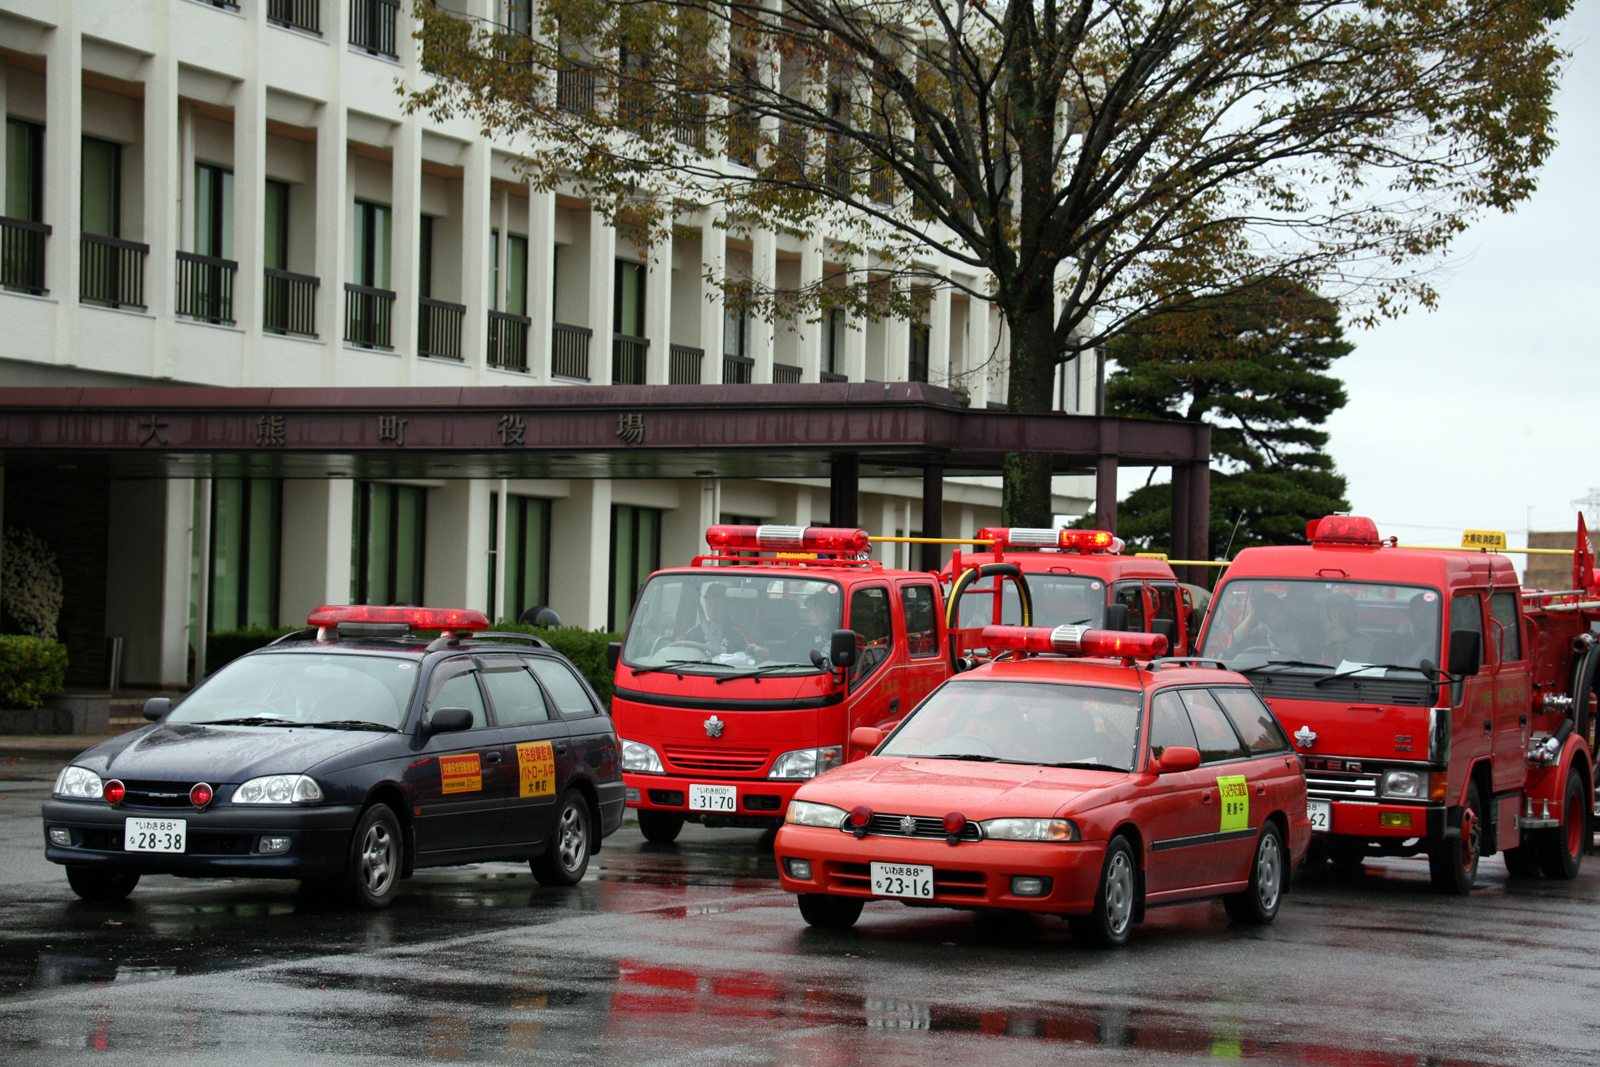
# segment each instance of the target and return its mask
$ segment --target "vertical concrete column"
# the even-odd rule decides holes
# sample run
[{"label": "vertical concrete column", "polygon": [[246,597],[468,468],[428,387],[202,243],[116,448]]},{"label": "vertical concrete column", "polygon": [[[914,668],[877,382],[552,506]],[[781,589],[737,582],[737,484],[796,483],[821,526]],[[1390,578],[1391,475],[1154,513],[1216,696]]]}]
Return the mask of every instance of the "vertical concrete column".
[{"label": "vertical concrete column", "polygon": [[702,230],[702,278],[709,274],[711,281],[702,280],[703,300],[701,306],[700,346],[705,353],[701,369],[701,381],[707,383],[720,383],[722,379],[722,360],[724,344],[724,303],[720,283],[726,278],[726,231],[720,227],[721,217],[720,208],[706,209]]},{"label": "vertical concrete column", "polygon": [[882,333],[886,348],[883,362],[885,382],[903,382],[909,380],[909,366],[911,322],[897,317],[892,317],[884,320]]},{"label": "vertical concrete column", "polygon": [[492,242],[491,247],[495,261],[495,282],[488,307],[499,310],[509,310],[510,281],[509,260],[510,230],[510,208],[511,196],[508,188],[502,187],[497,189],[491,186],[491,212],[499,239]]},{"label": "vertical concrete column", "polygon": [[[773,363],[774,359],[775,324],[768,319],[751,316],[751,354],[755,361],[752,371],[752,381],[756,383],[772,383],[774,379]],[[763,227],[752,234],[752,282],[758,292],[762,288],[776,288],[776,237],[772,230]]]},{"label": "vertical concrete column", "polygon": [[[173,253],[179,246],[180,170],[177,81],[177,58],[165,41],[169,20],[157,19],[151,29],[157,38],[155,54],[143,60],[143,145],[144,239],[153,251],[146,265],[147,301],[154,315],[151,375],[158,377],[168,374],[167,339],[172,320],[166,294],[173,293]],[[64,234],[58,224],[52,240],[51,262],[60,262],[60,254],[70,247],[76,257],[77,236]],[[63,302],[76,297],[76,279],[71,292],[56,293]],[[159,667],[152,666],[149,678],[158,679]]]},{"label": "vertical concrete column", "polygon": [[195,209],[197,193],[196,186],[195,111],[192,102],[180,102],[177,115],[179,143],[177,163],[178,217],[179,249],[194,251],[196,240],[196,224]]},{"label": "vertical concrete column", "polygon": [[[588,272],[589,296],[589,325],[593,332],[591,342],[589,368],[590,382],[599,385],[612,385],[613,291],[615,279],[616,232],[599,211],[589,210],[589,249]],[[604,625],[605,619],[603,611],[596,625]]]},{"label": "vertical concrete column", "polygon": [[[421,189],[421,145],[422,125],[417,115],[404,116],[393,132],[391,179],[392,227],[390,284],[396,295],[391,319],[391,342],[395,351],[406,357],[415,356],[419,352],[420,246]],[[403,358],[397,368],[399,385],[410,385],[414,379],[415,365],[413,358]],[[471,322],[473,305],[470,300],[464,300],[468,307],[466,321]],[[463,355],[468,354],[464,338]]]},{"label": "vertical concrete column", "polygon": [[[866,334],[865,323],[855,316],[847,316],[844,343],[844,373],[852,383],[864,382],[866,375]],[[862,257],[855,255],[850,257],[849,280],[854,282],[864,277],[865,269]]]},{"label": "vertical concrete column", "polygon": [[986,407],[990,396],[990,379],[993,367],[992,305],[986,301],[975,299],[969,302],[968,323],[968,350],[967,361],[969,368],[976,368],[970,379],[970,401],[973,408],[981,410]]},{"label": "vertical concrete column", "polygon": [[775,520],[778,524],[793,525],[803,527],[813,525],[813,499],[810,487],[802,485],[781,485],[778,490],[778,513]]},{"label": "vertical concrete column", "polygon": [[308,613],[319,605],[347,603],[350,598],[354,503],[354,483],[347,479],[285,479],[282,484],[279,626],[303,625]]},{"label": "vertical concrete column", "polygon": [[[317,121],[316,164],[316,272],[320,280],[317,314],[317,331],[327,341],[322,386],[339,385],[337,372],[343,348],[345,309],[344,283],[348,280],[346,252],[350,242],[349,227],[353,201],[347,186],[348,174],[347,113],[341,104],[329,102],[319,107]],[[345,53],[343,48],[330,46],[330,99],[337,101],[339,58]]]},{"label": "vertical concrete column", "polygon": [[[819,315],[818,321],[806,321],[795,324],[798,332],[797,341],[797,356],[801,369],[802,382],[820,382],[823,347],[827,324],[825,318]],[[821,244],[809,243],[801,249],[800,272],[800,285],[802,290],[811,291],[820,286],[823,276],[823,250]]]},{"label": "vertical concrete column", "polygon": [[252,5],[245,8],[248,23],[245,80],[235,88],[234,140],[234,260],[240,264],[234,282],[234,318],[244,331],[239,385],[250,386],[256,383],[256,351],[261,334],[263,308],[265,225],[264,212],[266,157],[266,80],[259,71],[260,40],[265,24],[265,5]]},{"label": "vertical concrete column", "polygon": [[941,285],[935,288],[931,296],[929,313],[930,329],[929,362],[929,382],[946,387],[950,381],[950,364],[952,332],[951,290],[946,286]]},{"label": "vertical concrete column", "polygon": [[704,536],[705,528],[715,522],[709,513],[715,500],[715,483],[710,480],[684,480],[678,482],[680,506],[663,512],[661,535],[661,562],[663,567],[686,566],[693,557],[706,551]]},{"label": "vertical concrete column", "polygon": [[669,235],[661,235],[649,251],[646,268],[645,314],[645,334],[650,343],[646,351],[645,382],[652,384],[664,384],[668,382],[671,327],[673,238]]},{"label": "vertical concrete column", "polygon": [[[46,286],[57,302],[56,361],[72,362],[72,325],[77,316],[79,286],[81,198],[82,45],[75,19],[77,5],[65,4],[54,7],[61,20],[48,35],[45,84],[46,104],[44,221],[53,227],[46,263]],[[152,255],[171,257],[171,248],[156,247]],[[150,297],[148,285],[154,280],[147,274],[147,302]]]},{"label": "vertical concrete column", "polygon": [[163,537],[162,554],[165,564],[161,582],[159,683],[164,686],[177,687],[188,685],[190,676],[189,665],[191,633],[191,571],[194,529],[194,480],[174,479],[165,483],[166,495],[161,507]]},{"label": "vertical concrete column", "polygon": [[533,190],[529,198],[529,256],[527,313],[530,319],[527,354],[529,374],[534,381],[549,381],[550,357],[554,317],[553,298],[555,275],[555,193]]},{"label": "vertical concrete column", "polygon": [[611,481],[607,480],[574,480],[568,498],[555,501],[552,510],[552,540],[565,546],[560,566],[551,568],[550,606],[560,614],[564,623],[590,629],[605,626],[607,619],[610,566]]},{"label": "vertical concrete column", "polygon": [[482,480],[450,479],[442,487],[428,490],[425,555],[425,602],[432,605],[460,606],[484,611],[488,610],[490,522],[489,511],[490,483]]},{"label": "vertical concrete column", "polygon": [[[467,365],[478,369],[484,365],[487,349],[487,310],[491,305],[490,258],[491,202],[491,149],[487,139],[476,139],[469,144],[463,166],[462,195],[462,302],[466,307],[462,331],[462,354]],[[502,228],[500,244],[504,247],[506,234]]]},{"label": "vertical concrete column", "polygon": [[[3,56],[0,56],[0,117],[8,113],[8,80],[7,65]],[[0,138],[0,206],[5,205],[7,144],[9,138]]]}]

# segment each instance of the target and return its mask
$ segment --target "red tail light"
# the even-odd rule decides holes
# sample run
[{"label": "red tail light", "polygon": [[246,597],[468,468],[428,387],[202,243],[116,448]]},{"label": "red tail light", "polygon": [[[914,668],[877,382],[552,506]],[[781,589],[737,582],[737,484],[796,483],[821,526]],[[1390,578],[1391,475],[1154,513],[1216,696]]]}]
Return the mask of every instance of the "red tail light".
[{"label": "red tail light", "polygon": [[707,528],[706,541],[714,551],[786,551],[829,552],[860,555],[871,549],[866,529],[805,527],[772,525],[719,525]]},{"label": "red tail light", "polygon": [[307,627],[332,627],[344,622],[403,623],[416,630],[488,630],[491,624],[483,613],[475,610],[363,605],[337,606],[328,605],[317,608],[308,616]]},{"label": "red tail light", "polygon": [[1168,640],[1164,634],[1096,630],[1081,626],[1060,626],[1055,628],[1010,626],[988,626],[982,630],[981,647],[1090,656],[1134,657],[1143,658],[1165,655],[1168,650]]},{"label": "red tail light", "polygon": [[204,783],[199,783],[192,787],[189,794],[191,801],[196,808],[203,809],[212,802],[214,795],[212,787]]},{"label": "red tail light", "polygon": [[110,780],[105,783],[102,794],[107,802],[114,805],[119,803],[124,799],[126,792],[126,786],[119,780]]}]

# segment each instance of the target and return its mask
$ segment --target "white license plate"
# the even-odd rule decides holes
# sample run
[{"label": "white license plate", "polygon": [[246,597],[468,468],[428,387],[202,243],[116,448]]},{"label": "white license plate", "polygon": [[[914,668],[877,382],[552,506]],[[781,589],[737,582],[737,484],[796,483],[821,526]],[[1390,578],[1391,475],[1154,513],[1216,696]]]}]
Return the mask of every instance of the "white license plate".
[{"label": "white license plate", "polygon": [[125,818],[124,851],[177,853],[184,853],[186,844],[186,821],[178,819]]},{"label": "white license plate", "polygon": [[869,867],[873,895],[928,899],[933,898],[933,868],[929,866],[872,862]]},{"label": "white license plate", "polygon": [[689,809],[697,811],[724,812],[737,812],[737,787],[700,784],[691,784],[689,788]]},{"label": "white license plate", "polygon": [[1308,799],[1307,808],[1312,830],[1318,832],[1331,832],[1331,801],[1323,799]]}]

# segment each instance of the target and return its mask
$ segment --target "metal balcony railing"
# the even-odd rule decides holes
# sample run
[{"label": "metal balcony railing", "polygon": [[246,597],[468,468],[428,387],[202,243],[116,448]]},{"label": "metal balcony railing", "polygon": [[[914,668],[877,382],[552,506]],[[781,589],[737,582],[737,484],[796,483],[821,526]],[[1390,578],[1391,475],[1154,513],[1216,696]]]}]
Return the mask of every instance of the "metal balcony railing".
[{"label": "metal balcony railing", "polygon": [[595,112],[596,84],[596,70],[580,65],[557,70],[557,104],[560,109],[583,116],[592,116]]},{"label": "metal balcony railing", "polygon": [[320,12],[321,0],[268,0],[267,17],[269,22],[320,35]]},{"label": "metal balcony railing", "polygon": [[613,384],[645,384],[645,365],[649,342],[646,338],[616,333],[613,337],[613,351],[612,378]]},{"label": "metal balcony railing", "polygon": [[391,291],[346,282],[345,319],[344,341],[360,347],[388,350],[392,347],[392,312],[395,294]]},{"label": "metal balcony railing", "polygon": [[522,372],[528,372],[528,335],[532,320],[528,317],[499,311],[489,311],[488,316],[488,366]]},{"label": "metal balcony railing", "polygon": [[349,44],[373,54],[397,58],[396,37],[397,15],[400,7],[399,0],[351,0],[350,13]]},{"label": "metal balcony railing", "polygon": [[593,331],[588,328],[559,323],[553,323],[551,370],[553,376],[589,381],[589,349]]},{"label": "metal balcony railing", "polygon": [[316,293],[320,283],[319,278],[266,267],[264,273],[263,310],[263,328],[268,332],[316,337],[315,308]]},{"label": "metal balcony railing", "polygon": [[215,324],[234,325],[233,292],[238,262],[179,250],[176,254],[177,273],[176,314]]},{"label": "metal balcony railing", "polygon": [[80,242],[80,298],[82,302],[121,308],[146,309],[143,293],[145,259],[149,251],[148,245],[100,235],[83,233]]},{"label": "metal balcony railing", "polygon": [[0,287],[45,296],[45,247],[52,228],[43,223],[0,216]]},{"label": "metal balcony railing", "polygon": [[819,376],[821,382],[846,383],[849,381],[848,376],[830,371],[822,371]]},{"label": "metal balcony railing", "polygon": [[423,356],[461,361],[463,324],[466,310],[464,305],[420,297],[418,312],[418,355]]},{"label": "metal balcony railing", "polygon": [[683,345],[671,344],[669,348],[669,384],[699,384],[701,380],[701,371],[704,354],[702,349]]},{"label": "metal balcony railing", "polygon": [[775,363],[773,367],[773,383],[778,384],[793,384],[802,382],[802,367]]},{"label": "metal balcony railing", "polygon": [[747,357],[729,354],[723,354],[723,371],[722,380],[723,384],[748,384],[752,383],[754,361],[753,357]]}]

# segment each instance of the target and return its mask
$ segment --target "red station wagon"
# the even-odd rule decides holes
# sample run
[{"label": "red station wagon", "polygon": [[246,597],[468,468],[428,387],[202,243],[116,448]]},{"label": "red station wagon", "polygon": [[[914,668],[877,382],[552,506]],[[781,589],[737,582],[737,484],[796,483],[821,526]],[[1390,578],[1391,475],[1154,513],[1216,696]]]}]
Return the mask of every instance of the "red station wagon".
[{"label": "red station wagon", "polygon": [[1301,764],[1277,720],[1242,676],[1194,660],[1158,657],[1167,650],[1164,635],[1090,630],[1080,626],[1049,628],[992,626],[982,633],[987,646],[1011,653],[950,680],[927,697],[885,740],[873,727],[857,728],[851,743],[874,748],[871,756],[817,777],[797,790],[775,843],[782,886],[797,895],[802,916],[812,925],[841,928],[854,924],[867,900],[896,899],[913,906],[1034,911],[1064,916],[1077,940],[1105,947],[1121,946],[1147,907],[1220,897],[1236,921],[1264,923],[1274,919],[1291,870],[1304,856],[1311,836]]}]

